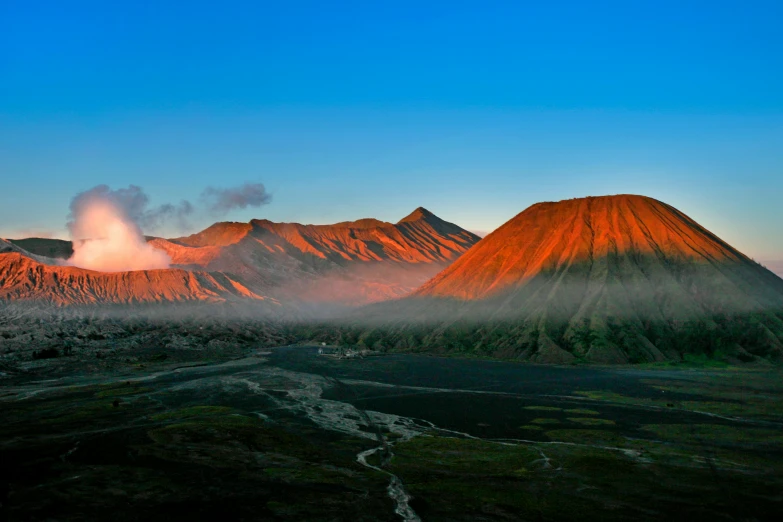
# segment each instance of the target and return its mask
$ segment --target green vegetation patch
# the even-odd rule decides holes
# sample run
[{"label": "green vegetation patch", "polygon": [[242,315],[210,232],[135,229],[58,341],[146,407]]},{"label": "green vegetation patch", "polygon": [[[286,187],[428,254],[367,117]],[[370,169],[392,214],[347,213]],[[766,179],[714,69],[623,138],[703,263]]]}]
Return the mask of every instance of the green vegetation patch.
[{"label": "green vegetation patch", "polygon": [[566,419],[571,422],[588,426],[609,425],[613,425],[616,423],[613,421],[608,419],[594,418],[582,418],[570,417]]},{"label": "green vegetation patch", "polygon": [[727,415],[744,416],[783,417],[783,386],[771,380],[755,374],[742,374],[747,380],[736,379],[732,373],[717,379],[713,375],[711,380],[701,382],[689,380],[681,381],[642,380],[642,382],[664,392],[693,395],[694,398],[683,401],[676,401],[675,405],[679,408],[702,411]]},{"label": "green vegetation patch", "polygon": [[[91,423],[103,421],[108,421],[118,417],[122,417],[128,407],[126,403],[119,403],[115,407],[111,401],[93,401],[70,408],[59,408],[48,417],[40,420],[41,424],[53,425],[75,423]],[[65,414],[58,414],[62,412]]]},{"label": "green vegetation patch", "polygon": [[572,409],[565,409],[564,412],[572,414],[583,415],[600,415],[600,412],[594,410],[581,408],[574,408]]},{"label": "green vegetation patch", "polygon": [[590,391],[575,391],[574,394],[579,395],[594,400],[620,403],[633,404],[652,403],[651,399],[631,397],[607,391],[597,390]]},{"label": "green vegetation patch", "polygon": [[168,425],[148,431],[148,436],[157,444],[176,448],[200,446],[208,449],[211,454],[216,447],[238,447],[251,452],[279,453],[307,461],[322,461],[326,452],[305,438],[275,426],[270,425],[259,418],[235,414],[222,414],[213,409],[210,414],[193,417],[187,417],[181,422]]},{"label": "green vegetation patch", "polygon": [[721,360],[727,356],[718,352],[711,357],[706,354],[699,354],[685,353],[682,360],[678,361],[671,360],[655,362],[642,363],[637,366],[642,367],[656,369],[675,369],[679,368],[686,369],[733,369],[729,362]]},{"label": "green vegetation patch", "polygon": [[346,479],[353,478],[357,473],[351,470],[329,466],[323,466],[302,463],[301,465],[285,467],[274,467],[264,468],[263,473],[267,476],[273,479],[288,483],[299,483],[332,484],[341,485],[345,483]]},{"label": "green vegetation patch", "polygon": [[[554,462],[550,465],[535,446],[497,444],[479,440],[421,436],[395,446],[395,456],[390,463],[390,470],[399,476],[410,493],[424,505],[433,518],[452,519],[484,519],[490,518],[504,519],[589,520],[589,513],[601,513],[600,503],[592,499],[576,497],[569,493],[579,487],[578,481],[565,477],[558,470]],[[551,480],[558,480],[558,487],[551,487]],[[548,446],[542,446],[545,453],[550,454]],[[602,520],[613,520],[608,518],[602,513]]]},{"label": "green vegetation patch", "polygon": [[413,468],[421,470],[421,466],[435,466],[431,469],[454,472],[508,475],[515,476],[528,467],[530,462],[540,457],[534,449],[526,446],[515,446],[475,440],[444,437],[420,436],[394,446],[395,455],[391,463],[391,468]]},{"label": "green vegetation patch", "polygon": [[653,433],[659,437],[682,442],[697,443],[701,441],[707,441],[711,443],[731,446],[746,445],[763,445],[777,447],[783,446],[783,432],[777,430],[746,427],[741,427],[713,424],[651,424],[643,426],[642,430]]},{"label": "green vegetation patch", "polygon": [[558,407],[542,406],[527,406],[523,408],[527,410],[540,411],[560,411],[563,409]]},{"label": "green vegetation patch", "polygon": [[[716,513],[730,513],[732,517],[749,510],[761,514],[772,505],[756,509],[758,495],[775,495],[781,483],[774,470],[752,475],[730,463],[735,458],[731,454],[722,455],[720,447],[711,464],[705,461],[703,453],[676,444],[628,439],[611,430],[583,429],[550,430],[545,433],[554,442],[568,442],[572,444],[493,445],[484,441],[430,437],[417,437],[396,447],[390,470],[399,476],[410,493],[418,500],[423,518],[462,519],[598,520],[655,520],[684,506],[693,511],[712,505]],[[724,489],[715,487],[715,467],[719,470]],[[737,498],[742,498],[743,506],[736,507]],[[736,435],[728,430],[724,436]]]},{"label": "green vegetation patch", "polygon": [[106,398],[119,397],[131,395],[151,392],[153,390],[151,388],[143,387],[138,387],[124,386],[106,390],[99,392],[95,395],[98,398]]},{"label": "green vegetation patch", "polygon": [[[639,381],[662,393],[655,399],[643,397],[631,397],[603,390],[585,391],[575,391],[574,395],[579,395],[593,400],[632,405],[675,408],[683,410],[694,411],[741,417],[779,418],[783,416],[783,387],[780,383],[780,371],[769,372],[731,371],[727,370],[704,372],[694,370],[690,372],[682,371],[682,376],[674,379],[644,379]],[[692,395],[684,400],[672,398],[672,394]]]},{"label": "green vegetation patch", "polygon": [[616,433],[611,431],[587,429],[561,429],[557,430],[550,430],[546,432],[547,437],[553,441],[590,445],[599,445],[617,447],[625,447],[629,445],[627,439]]},{"label": "green vegetation patch", "polygon": [[531,424],[546,425],[560,424],[560,421],[556,419],[550,418],[537,418],[530,421]]},{"label": "green vegetation patch", "polygon": [[191,407],[183,408],[154,415],[150,418],[157,421],[181,419],[214,415],[226,414],[234,412],[233,408],[221,406],[193,406]]}]

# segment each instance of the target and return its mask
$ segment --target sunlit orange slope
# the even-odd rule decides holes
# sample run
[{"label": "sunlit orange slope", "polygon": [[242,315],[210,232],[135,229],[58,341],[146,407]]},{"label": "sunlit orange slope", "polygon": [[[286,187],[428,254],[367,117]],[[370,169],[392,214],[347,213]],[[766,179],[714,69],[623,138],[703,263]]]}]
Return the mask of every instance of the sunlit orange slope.
[{"label": "sunlit orange slope", "polygon": [[[254,241],[271,253],[285,251],[290,253],[309,254],[318,258],[339,261],[372,261],[391,260],[416,263],[441,262],[454,260],[479,240],[478,236],[439,218],[427,210],[420,207],[396,224],[370,219],[338,223],[331,225],[304,225],[296,223],[277,223],[266,220],[253,220],[249,223],[216,223],[203,231],[187,237],[173,239],[168,242],[191,248],[227,247],[248,240]],[[175,256],[182,255],[173,248],[169,247]]]},{"label": "sunlit orange slope", "polygon": [[155,247],[167,252],[176,266],[192,269],[229,272],[236,275],[250,287],[270,292],[286,300],[359,304],[378,301],[407,294],[436,274],[474,245],[480,238],[474,234],[439,218],[425,209],[419,208],[396,224],[370,219],[326,225],[306,225],[295,223],[277,223],[266,220],[253,220],[249,223],[216,223],[203,231],[184,238],[150,240]]},{"label": "sunlit orange slope", "polygon": [[[354,305],[379,301],[408,294],[447,266],[479,240],[478,236],[445,221],[423,208],[419,208],[396,224],[370,219],[326,225],[306,225],[256,220],[246,223],[221,222],[191,236],[169,239],[147,237],[153,247],[165,251],[172,260],[172,273],[161,272],[156,275],[158,281],[148,289],[142,288],[145,277],[134,272],[122,277],[91,272],[86,284],[71,271],[59,272],[58,261],[43,256],[67,257],[71,242],[42,239],[33,239],[4,242],[6,250],[19,252],[42,265],[34,270],[19,260],[14,263],[6,262],[6,275],[12,266],[30,272],[52,274],[35,285],[23,277],[10,289],[0,290],[9,299],[31,298],[76,303],[111,300],[115,302],[202,299],[215,294],[219,296],[242,295],[246,289],[252,299],[257,295],[274,296],[287,303],[315,302]],[[196,280],[184,286],[176,284],[192,272]],[[44,282],[53,285],[51,297],[44,291]],[[69,288],[60,283],[65,279],[74,288]],[[135,281],[131,288],[127,286],[129,279]],[[188,288],[192,288],[192,297],[187,296]],[[28,246],[35,254],[23,249]]]},{"label": "sunlit orange slope", "polygon": [[97,272],[73,267],[47,264],[18,248],[8,248],[8,243],[2,242],[0,246],[0,300],[46,303],[57,305],[169,303],[204,301],[209,302],[221,302],[238,299],[264,300],[263,296],[256,294],[228,275],[221,273],[193,272],[177,269],[150,270],[112,273]]},{"label": "sunlit orange slope", "polygon": [[[738,269],[749,272],[746,276],[749,282],[780,284],[778,279],[678,210],[653,198],[632,195],[584,198],[535,204],[513,218],[488,236],[477,246],[418,290],[417,296],[455,297],[462,299],[483,299],[521,287],[543,273],[551,274],[553,282],[569,271],[582,270],[592,279],[611,282],[623,268],[623,277],[628,277],[627,269],[639,277],[651,276],[650,269],[654,272],[673,264],[696,263],[719,279],[730,277],[727,272]],[[648,266],[656,260],[661,266]]]}]

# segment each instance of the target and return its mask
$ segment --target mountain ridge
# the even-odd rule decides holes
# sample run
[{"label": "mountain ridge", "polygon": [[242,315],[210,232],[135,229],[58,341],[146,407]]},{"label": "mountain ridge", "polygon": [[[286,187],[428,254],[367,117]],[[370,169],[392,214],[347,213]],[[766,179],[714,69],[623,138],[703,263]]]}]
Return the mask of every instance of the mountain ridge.
[{"label": "mountain ridge", "polygon": [[187,271],[179,269],[164,269],[118,272],[99,272],[68,266],[44,264],[19,252],[0,253],[0,299],[15,301],[32,301],[59,306],[68,305],[166,303],[203,301],[219,303],[234,299],[266,300],[266,297],[256,294],[226,274]]},{"label": "mountain ridge", "polygon": [[[393,224],[370,218],[330,225],[306,225],[255,219],[247,223],[233,222],[219,222],[188,236],[174,238],[146,237],[149,244],[167,253],[172,260],[171,269],[195,273],[222,274],[233,282],[205,280],[221,292],[231,293],[231,284],[237,283],[254,295],[275,295],[286,301],[322,302],[352,305],[378,301],[407,294],[457,258],[481,238],[429,213],[400,224]],[[37,261],[45,265],[60,265],[71,243],[62,240],[16,240],[32,247],[38,252],[60,253],[59,260],[36,257]],[[181,301],[184,289],[171,295]],[[15,246],[32,259],[37,255]],[[118,294],[120,300],[128,299]]]},{"label": "mountain ridge", "polygon": [[327,225],[312,225],[296,223],[279,223],[255,218],[247,223],[217,223],[200,232],[181,238],[150,240],[154,246],[167,252],[176,266],[191,269],[217,270],[235,274],[249,286],[279,293],[282,298],[356,305],[398,297],[408,294],[461,255],[481,238],[428,212],[411,219],[418,209],[398,223],[394,224],[370,218]]}]

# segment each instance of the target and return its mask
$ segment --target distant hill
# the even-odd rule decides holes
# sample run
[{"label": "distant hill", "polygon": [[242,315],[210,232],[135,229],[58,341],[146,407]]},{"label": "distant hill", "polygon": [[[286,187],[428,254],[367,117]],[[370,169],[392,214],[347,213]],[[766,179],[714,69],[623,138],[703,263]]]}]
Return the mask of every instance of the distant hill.
[{"label": "distant hill", "polygon": [[226,274],[220,273],[190,272],[179,269],[153,270],[111,273],[97,272],[74,267],[46,264],[42,260],[0,239],[0,300],[20,302],[33,302],[57,305],[171,303],[198,301],[221,303],[229,300],[246,299],[263,301],[265,297],[254,293]]},{"label": "distant hill", "polygon": [[225,271],[236,275],[250,287],[262,289],[281,298],[320,303],[363,304],[406,295],[447,266],[480,240],[478,236],[440,218],[423,208],[419,208],[396,224],[370,219],[326,225],[305,225],[294,223],[277,223],[266,220],[253,220],[248,223],[217,223],[196,234],[182,238],[150,240],[154,246],[167,252],[175,265],[185,268]]},{"label": "distant hill", "polygon": [[50,302],[56,304],[207,301],[243,298],[256,300],[273,296],[288,303],[357,305],[406,295],[451,263],[478,241],[479,237],[455,225],[442,220],[425,209],[419,208],[396,224],[370,219],[326,225],[306,225],[256,220],[246,223],[217,223],[192,236],[169,239],[147,237],[149,244],[168,253],[173,263],[172,269],[107,274],[58,265],[72,254],[71,242],[34,238],[4,242],[6,255],[0,254],[0,299]]},{"label": "distant hill", "polygon": [[73,254],[72,242],[63,240],[47,238],[27,238],[25,239],[12,239],[6,240],[33,254],[46,257],[60,259],[69,259]]},{"label": "distant hill", "polygon": [[481,242],[407,298],[363,309],[354,328],[342,339],[392,349],[463,352],[544,362],[568,362],[578,360],[606,363],[646,362],[680,358],[686,353],[704,353],[734,360],[783,359],[783,280],[726,243],[675,208],[647,197],[623,195],[577,199],[533,205],[484,238]]}]

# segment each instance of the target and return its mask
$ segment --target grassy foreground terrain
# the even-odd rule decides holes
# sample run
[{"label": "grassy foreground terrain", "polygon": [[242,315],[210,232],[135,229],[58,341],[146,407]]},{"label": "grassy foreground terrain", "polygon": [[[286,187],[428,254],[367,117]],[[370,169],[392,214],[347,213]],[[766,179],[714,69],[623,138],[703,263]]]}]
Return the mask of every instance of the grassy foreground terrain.
[{"label": "grassy foreground terrain", "polygon": [[[424,520],[512,519],[517,520],[685,520],[773,520],[783,514],[783,432],[778,422],[783,416],[779,376],[770,373],[760,377],[742,372],[691,380],[665,387],[674,394],[689,393],[689,400],[677,400],[662,405],[659,400],[594,391],[579,394],[593,407],[609,404],[645,409],[670,408],[714,413],[698,424],[639,424],[635,430],[616,430],[614,420],[602,418],[597,411],[581,408],[531,407],[538,416],[526,426],[532,440],[526,443],[517,440],[493,441],[447,437],[431,432],[396,446],[391,469],[402,479],[415,499],[412,505]],[[743,414],[748,423],[730,426],[722,423],[723,416]],[[745,386],[751,376],[751,386]]]},{"label": "grassy foreground terrain", "polygon": [[[212,334],[222,341],[201,352],[190,346],[156,346],[145,328],[112,350],[81,347],[53,358],[7,358],[0,377],[0,515],[7,520],[493,520],[779,520],[783,507],[783,377],[779,368],[714,368],[691,361],[688,366],[656,365],[624,368],[558,367],[396,354],[349,361],[317,356],[313,347],[292,347],[263,352],[249,342],[234,344],[216,325]],[[392,475],[402,484],[411,513],[401,515],[389,491]]]}]

